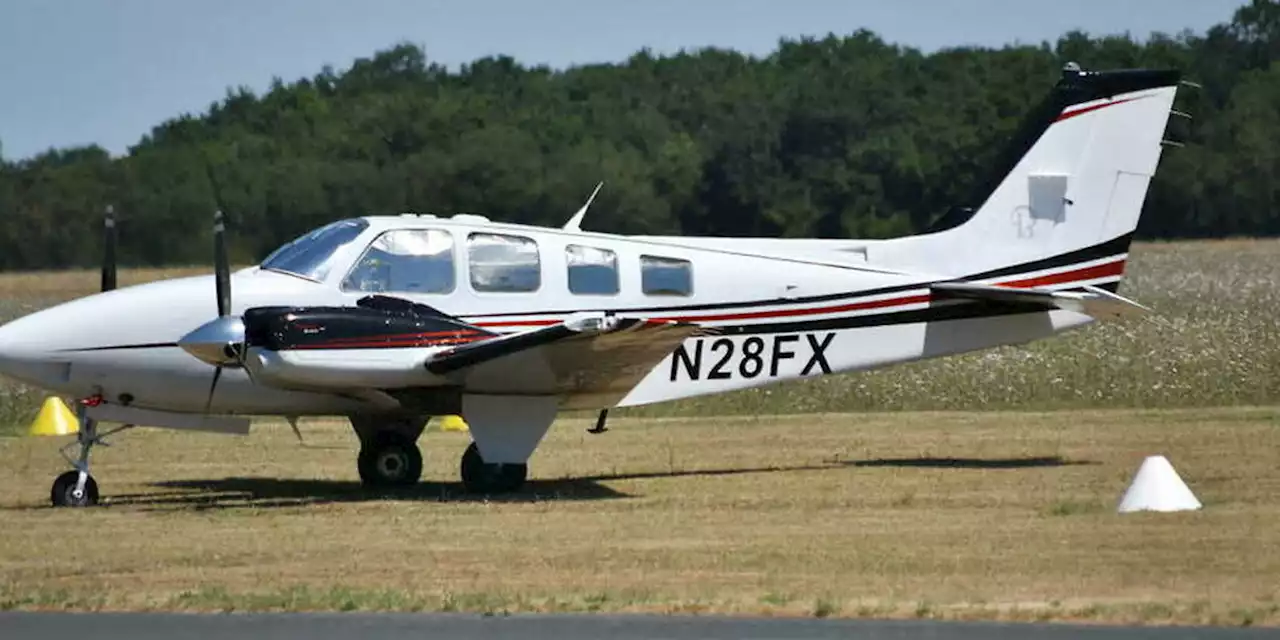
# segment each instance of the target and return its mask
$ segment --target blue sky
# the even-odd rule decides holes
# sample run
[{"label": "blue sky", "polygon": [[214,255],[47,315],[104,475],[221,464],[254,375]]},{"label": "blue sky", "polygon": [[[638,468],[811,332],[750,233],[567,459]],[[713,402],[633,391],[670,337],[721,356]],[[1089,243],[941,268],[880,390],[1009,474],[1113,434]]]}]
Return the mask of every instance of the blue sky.
[{"label": "blue sky", "polygon": [[784,37],[848,33],[865,27],[892,41],[930,51],[947,46],[1050,42],[1074,27],[1096,35],[1126,33],[1142,39],[1155,30],[1173,34],[1188,29],[1199,32],[1228,19],[1245,0],[683,0],[219,0],[0,0],[0,152],[9,160],[24,158],[52,147],[98,143],[114,154],[123,153],[154,125],[184,112],[202,113],[231,86],[246,85],[261,92],[275,75],[288,81],[316,73],[326,63],[341,71],[355,60],[404,40],[424,46],[430,59],[453,67],[486,55],[509,54],[525,64],[547,64],[559,68],[580,63],[621,60],[644,46],[659,54],[716,45],[764,56]]}]

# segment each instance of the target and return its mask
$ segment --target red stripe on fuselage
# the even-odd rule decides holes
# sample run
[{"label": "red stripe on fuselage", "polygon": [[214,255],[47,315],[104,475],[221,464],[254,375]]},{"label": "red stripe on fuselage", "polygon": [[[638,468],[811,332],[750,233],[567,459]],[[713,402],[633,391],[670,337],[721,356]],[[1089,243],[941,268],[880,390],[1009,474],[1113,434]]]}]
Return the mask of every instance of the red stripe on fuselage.
[{"label": "red stripe on fuselage", "polygon": [[393,334],[374,336],[354,336],[333,338],[323,341],[324,344],[338,344],[350,342],[367,342],[373,340],[391,340],[402,341],[416,339],[428,340],[434,338],[451,338],[484,335],[474,330],[447,330],[439,331]]},{"label": "red stripe on fuselage", "polygon": [[[655,321],[707,322],[791,317],[859,311],[926,303],[932,300],[932,294],[917,294],[906,296],[812,308],[771,310],[723,314],[658,317]],[[1126,260],[1122,258],[1107,263],[1079,269],[1018,280],[993,283],[994,285],[1015,288],[1027,288],[1091,280],[1122,274]],[[544,326],[558,324],[561,320],[514,320],[508,321],[474,323],[478,326],[506,327],[515,326]],[[920,288],[927,288],[929,284],[922,284]]]},{"label": "red stripe on fuselage", "polygon": [[386,339],[382,338],[353,341],[315,343],[290,347],[289,350],[314,350],[368,348],[413,348],[451,346],[473,342],[490,336],[478,334],[472,337],[466,337],[446,338],[430,340],[414,339]]},{"label": "red stripe on fuselage", "polygon": [[929,302],[930,296],[926,294],[921,294],[880,300],[858,302],[832,306],[804,309],[790,309],[697,316],[659,318],[665,321],[704,322],[730,320],[747,320],[751,319],[785,317],[857,311]]},{"label": "red stripe on fuselage", "polygon": [[1090,280],[1106,277],[1122,275],[1126,261],[1124,258],[1115,261],[1066,272],[1029,278],[996,284],[1000,286],[1023,288],[1028,288]]}]

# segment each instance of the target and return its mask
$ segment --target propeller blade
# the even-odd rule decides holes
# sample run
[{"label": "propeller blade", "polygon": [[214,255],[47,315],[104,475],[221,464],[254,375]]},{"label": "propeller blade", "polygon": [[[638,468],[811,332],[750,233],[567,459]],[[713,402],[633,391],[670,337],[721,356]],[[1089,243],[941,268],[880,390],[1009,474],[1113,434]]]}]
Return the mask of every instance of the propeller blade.
[{"label": "propeller blade", "polygon": [[117,286],[117,270],[116,249],[117,239],[116,222],[113,205],[108,205],[105,210],[104,221],[104,235],[103,262],[101,270],[101,291],[107,291],[114,290]]},{"label": "propeller blade", "polygon": [[214,373],[205,406],[204,413],[208,415],[215,391],[223,369],[221,366],[217,366]]},{"label": "propeller blade", "polygon": [[231,299],[229,266],[224,237],[225,229],[224,215],[219,209],[215,214],[214,232],[215,254],[215,275],[218,315],[225,316],[230,313]]}]

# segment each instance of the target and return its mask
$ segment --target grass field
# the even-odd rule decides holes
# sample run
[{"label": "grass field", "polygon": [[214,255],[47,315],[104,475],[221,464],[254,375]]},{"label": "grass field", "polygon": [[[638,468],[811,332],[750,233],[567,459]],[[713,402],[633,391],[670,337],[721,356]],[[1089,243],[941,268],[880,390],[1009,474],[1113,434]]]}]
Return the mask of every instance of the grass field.
[{"label": "grass field", "polygon": [[[1280,625],[1280,476],[1275,453],[1280,441],[1280,409],[1233,408],[1204,410],[1002,413],[815,414],[811,416],[620,420],[603,436],[584,434],[588,421],[561,420],[531,462],[531,489],[513,499],[469,500],[456,483],[457,457],[467,442],[466,434],[430,432],[422,440],[427,470],[420,489],[376,498],[359,491],[354,468],[355,440],[343,424],[303,424],[308,446],[300,447],[284,424],[261,425],[249,438],[140,430],[96,458],[106,507],[88,510],[47,509],[47,483],[62,467],[48,439],[8,439],[0,453],[0,608],[44,609],[598,611],[709,612],[777,615],[976,618]],[[1118,515],[1114,507],[1144,455],[1166,454],[1205,505],[1200,512]]]}]

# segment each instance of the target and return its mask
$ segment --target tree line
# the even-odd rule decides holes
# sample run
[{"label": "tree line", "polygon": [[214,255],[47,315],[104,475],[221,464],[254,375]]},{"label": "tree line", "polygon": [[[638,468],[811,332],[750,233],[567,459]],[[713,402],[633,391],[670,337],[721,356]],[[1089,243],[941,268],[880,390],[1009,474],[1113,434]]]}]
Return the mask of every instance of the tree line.
[{"label": "tree line", "polygon": [[1166,150],[1145,206],[1140,236],[1148,239],[1280,234],[1280,64],[1280,0],[1254,0],[1208,32],[1097,37],[1075,31],[1042,45],[944,49],[928,55],[861,30],[847,35],[785,40],[763,58],[715,48],[659,57],[642,50],[623,62],[551,70],[500,56],[479,59],[455,72],[427,60],[422,50],[406,43],[376,52],[340,73],[327,66],[313,77],[274,82],[261,96],[242,86],[198,115],[185,114],[160,124],[117,159],[98,146],[54,149],[22,161],[0,161],[0,269],[26,269],[97,265],[102,211],[110,203],[120,219],[120,260],[130,266],[208,263],[211,213],[221,206],[231,223],[230,247],[234,261],[256,260],[301,232],[342,217],[399,212],[481,213],[503,221],[559,225],[577,208],[599,180],[606,182],[583,228],[610,232],[795,237],[886,237],[921,231],[964,197],[1032,105],[1053,85],[1068,60],[1087,68],[1175,67],[1201,87],[1183,91],[1175,108],[1193,117],[1171,121],[1168,137],[1186,145]]}]

